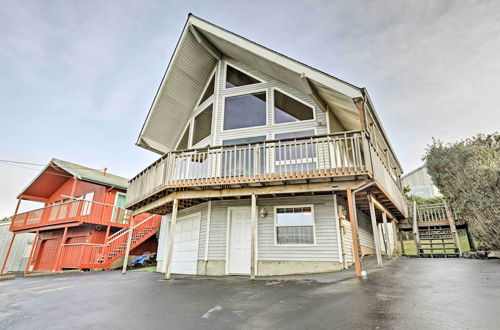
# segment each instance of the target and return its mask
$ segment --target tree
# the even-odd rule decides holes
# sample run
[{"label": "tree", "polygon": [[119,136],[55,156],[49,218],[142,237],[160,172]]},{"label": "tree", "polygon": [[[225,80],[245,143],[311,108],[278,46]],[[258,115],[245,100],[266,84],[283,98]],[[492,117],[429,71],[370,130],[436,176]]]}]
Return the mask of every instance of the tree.
[{"label": "tree", "polygon": [[500,249],[500,133],[487,134],[480,134],[472,138],[461,141],[446,144],[438,140],[433,140],[433,144],[429,145],[423,158],[426,163],[427,169],[434,183],[449,202],[458,216],[468,221],[473,234],[484,247],[491,249]]}]

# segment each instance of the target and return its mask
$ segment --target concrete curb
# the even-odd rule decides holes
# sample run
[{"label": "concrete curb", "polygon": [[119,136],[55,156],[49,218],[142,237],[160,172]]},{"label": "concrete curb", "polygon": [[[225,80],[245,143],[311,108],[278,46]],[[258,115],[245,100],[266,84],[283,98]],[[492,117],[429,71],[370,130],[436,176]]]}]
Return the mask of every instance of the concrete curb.
[{"label": "concrete curb", "polygon": [[69,270],[67,271],[59,271],[49,272],[37,273],[33,273],[25,274],[24,277],[27,278],[43,277],[48,276],[58,275],[65,274],[78,273],[81,271],[77,270]]},{"label": "concrete curb", "polygon": [[15,279],[15,275],[0,275],[0,281],[7,280],[13,280]]}]

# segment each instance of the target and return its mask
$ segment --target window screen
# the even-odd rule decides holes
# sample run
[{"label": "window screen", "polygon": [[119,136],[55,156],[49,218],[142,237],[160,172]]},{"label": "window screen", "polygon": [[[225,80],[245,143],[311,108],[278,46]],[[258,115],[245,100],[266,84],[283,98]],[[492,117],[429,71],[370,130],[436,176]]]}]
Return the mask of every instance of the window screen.
[{"label": "window screen", "polygon": [[260,83],[260,81],[228,65],[226,71],[226,88],[229,88]]},{"label": "window screen", "polygon": [[274,117],[275,123],[285,123],[298,121],[309,120],[314,118],[313,109],[310,107],[282,93],[277,90],[274,90]]},{"label": "window screen", "polygon": [[312,207],[308,206],[302,207],[281,207],[276,209],[276,218],[275,222],[276,230],[276,240],[277,244],[314,244],[314,220]]},{"label": "window screen", "polygon": [[261,126],[266,124],[266,92],[255,93],[228,97],[225,99],[224,120],[224,130],[225,130],[257,126]]},{"label": "window screen", "polygon": [[213,106],[212,104],[209,106],[199,114],[195,117],[194,121],[193,142],[193,146],[199,142],[211,134],[212,116],[213,110]]}]

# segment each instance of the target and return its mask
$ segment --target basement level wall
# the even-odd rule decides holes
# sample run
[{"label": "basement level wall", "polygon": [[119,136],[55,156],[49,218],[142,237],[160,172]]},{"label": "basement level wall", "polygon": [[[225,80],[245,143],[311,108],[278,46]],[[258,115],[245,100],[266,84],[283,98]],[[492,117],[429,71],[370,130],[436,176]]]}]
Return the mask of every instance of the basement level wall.
[{"label": "basement level wall", "polygon": [[[299,197],[264,199],[257,199],[258,208],[264,207],[268,213],[264,218],[258,217],[258,260],[281,261],[330,261],[339,262],[340,246],[337,233],[339,228],[333,207],[333,196],[312,196],[307,198]],[[305,205],[314,204],[316,245],[306,246],[290,246],[274,245],[274,206],[283,205]],[[228,207],[246,206],[250,208],[250,200],[243,200],[239,201],[213,201],[212,205],[208,255],[208,260],[217,260],[224,261],[226,257]],[[178,221],[182,221],[183,217],[199,212],[201,213],[199,246],[198,251],[198,260],[204,260],[207,228],[208,202],[178,212]],[[369,217],[358,209],[359,233],[362,246],[373,249],[374,245],[373,234]],[[158,261],[166,260],[166,251],[169,222],[171,218],[171,213],[163,217],[160,231],[157,257]],[[346,228],[344,239],[348,262],[352,262],[352,242],[349,221],[344,221]]]}]

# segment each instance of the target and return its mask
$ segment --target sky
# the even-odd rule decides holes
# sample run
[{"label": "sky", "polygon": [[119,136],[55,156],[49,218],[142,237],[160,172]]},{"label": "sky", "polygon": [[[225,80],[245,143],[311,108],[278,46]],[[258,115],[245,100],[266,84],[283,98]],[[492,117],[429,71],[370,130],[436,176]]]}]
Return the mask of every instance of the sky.
[{"label": "sky", "polygon": [[[500,88],[500,1],[315,1],[148,1],[42,1],[2,0],[0,10],[0,159],[45,164],[54,157],[96,168],[105,168],[111,173],[131,178],[159,156],[134,145],[189,12],[213,23],[297,60],[368,90],[405,173],[419,166],[426,147],[435,138],[448,142],[500,130],[500,111],[497,100]],[[0,162],[0,218],[14,213],[17,195],[42,169],[36,165],[9,165]],[[34,207],[28,203],[21,206],[21,210]]]}]

